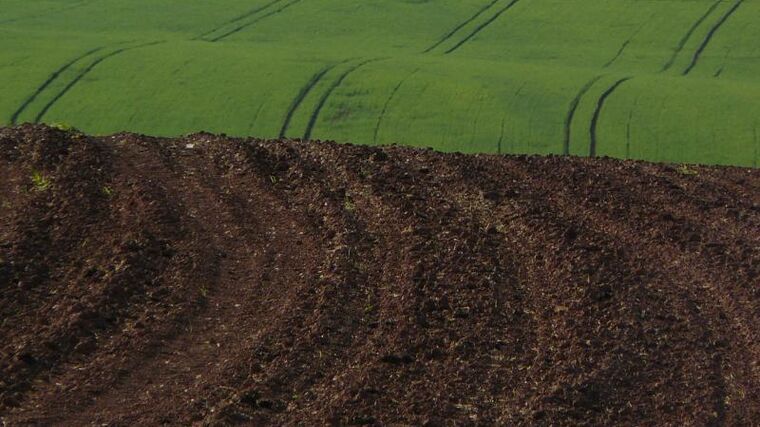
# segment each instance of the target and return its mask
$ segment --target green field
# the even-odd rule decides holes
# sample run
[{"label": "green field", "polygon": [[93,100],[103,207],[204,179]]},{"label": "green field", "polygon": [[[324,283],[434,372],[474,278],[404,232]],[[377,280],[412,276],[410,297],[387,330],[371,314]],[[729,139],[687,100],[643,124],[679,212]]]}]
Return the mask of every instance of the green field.
[{"label": "green field", "polygon": [[600,155],[661,161],[758,166],[760,151],[760,0],[415,0],[0,0],[0,123],[65,122],[93,134],[127,130],[157,135],[175,135],[201,130],[238,135],[305,137],[369,144],[397,143],[431,147],[444,151]]}]

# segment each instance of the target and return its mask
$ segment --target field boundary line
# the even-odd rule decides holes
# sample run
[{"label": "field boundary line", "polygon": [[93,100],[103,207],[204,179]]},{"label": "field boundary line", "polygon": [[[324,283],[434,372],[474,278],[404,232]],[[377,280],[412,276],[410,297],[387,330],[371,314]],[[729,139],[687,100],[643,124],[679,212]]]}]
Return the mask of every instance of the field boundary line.
[{"label": "field boundary line", "polygon": [[444,53],[449,54],[457,50],[466,43],[486,28],[492,23],[497,20],[500,16],[509,10],[521,0],[513,0],[500,10],[498,12],[485,22],[477,27],[470,34],[455,45],[451,48]]},{"label": "field boundary line", "polygon": [[19,116],[28,108],[31,103],[35,101],[37,97],[55,81],[60,75],[66,71],[76,63],[85,58],[105,48],[101,46],[88,51],[66,63],[51,74],[45,82],[35,90],[35,92],[27,98],[11,117],[11,124],[17,124]]},{"label": "field boundary line", "polygon": [[597,137],[597,129],[599,120],[605,103],[610,96],[622,85],[634,77],[624,77],[616,82],[604,92],[598,101],[590,125],[590,136],[589,157],[596,157]]},{"label": "field boundary line", "polygon": [[39,112],[35,118],[35,123],[39,123],[54,104],[64,96],[80,81],[90,72],[100,64],[106,60],[127,51],[159,44],[164,43],[164,41],[156,41],[135,46],[122,48],[116,50],[98,58],[73,79],[67,86],[45,105],[45,107]]},{"label": "field boundary line", "polygon": [[225,33],[207,41],[214,42],[218,42],[251,26],[269,17],[279,13],[302,1],[303,0],[294,0],[282,6],[277,9],[260,16],[251,21],[237,27],[232,30]]},{"label": "field boundary line", "polygon": [[372,62],[380,61],[380,57],[375,59],[372,59],[361,62],[351,67],[338,77],[334,82],[327,90],[320,99],[308,122],[303,138],[305,140],[310,140],[313,129],[322,110],[327,101],[332,94],[343,82],[348,76],[362,67]]},{"label": "field boundary line", "polygon": [[399,90],[407,80],[420,71],[420,68],[417,68],[401,80],[394,88],[384,104],[383,108],[379,116],[374,130],[373,139],[373,143],[377,144],[379,132],[382,122],[390,104]]},{"label": "field boundary line", "polygon": [[694,22],[685,35],[681,39],[671,57],[661,70],[661,72],[668,71],[674,64],[678,56],[696,31],[706,20],[725,0],[716,0],[698,20]]},{"label": "field boundary line", "polygon": [[493,0],[484,6],[480,9],[473,15],[469,18],[458,25],[447,33],[441,38],[433,45],[422,52],[423,53],[428,53],[435,49],[449,39],[456,33],[464,27],[476,19],[485,12],[496,4],[500,0]]},{"label": "field boundary line", "polygon": [[744,2],[744,0],[738,0],[718,21],[710,30],[698,48],[695,52],[690,64],[687,67],[682,74],[684,76],[689,74],[697,64],[702,54],[706,49],[719,29],[723,26],[728,19],[735,14],[735,13]]},{"label": "field boundary line", "polygon": [[283,124],[279,133],[279,138],[284,138],[292,120],[293,116],[308,95],[327,73],[336,67],[339,64],[332,64],[323,68],[313,75],[306,84],[299,91],[295,99],[293,99],[284,119]]},{"label": "field boundary line", "polygon": [[234,23],[249,17],[268,8],[273,5],[284,0],[273,0],[264,5],[260,6],[249,11],[225,22],[210,30],[200,35],[196,36],[193,40],[203,39],[207,36],[212,34],[222,29],[226,26]]},{"label": "field boundary line", "polygon": [[583,86],[581,88],[570,104],[564,124],[564,130],[563,153],[565,155],[569,155],[570,153],[571,134],[572,122],[582,99],[587,93],[604,75],[600,75],[591,79]]}]

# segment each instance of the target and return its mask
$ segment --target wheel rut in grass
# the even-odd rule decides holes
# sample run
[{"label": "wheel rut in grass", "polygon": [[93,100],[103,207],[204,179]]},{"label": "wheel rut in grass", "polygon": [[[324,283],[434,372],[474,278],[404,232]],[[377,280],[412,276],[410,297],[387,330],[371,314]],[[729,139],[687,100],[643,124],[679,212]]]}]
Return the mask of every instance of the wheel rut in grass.
[{"label": "wheel rut in grass", "polygon": [[11,124],[17,124],[20,116],[29,106],[33,102],[54,82],[60,77],[60,75],[66,71],[76,63],[94,54],[103,49],[103,47],[99,47],[90,50],[66,63],[50,75],[48,79],[30,95],[14,113],[11,117]]},{"label": "wheel rut in grass", "polygon": [[460,48],[478,34],[484,30],[495,21],[519,2],[521,0],[513,0],[502,8],[486,21],[479,25],[470,33],[465,37],[458,42],[452,47],[445,51],[445,54],[449,54],[454,52]]},{"label": "wheel rut in grass", "polygon": [[609,97],[621,86],[632,79],[632,77],[626,77],[617,81],[601,95],[598,101],[590,123],[590,135],[589,156],[594,157],[596,156],[597,146],[597,136],[599,120],[605,104]]},{"label": "wheel rut in grass", "polygon": [[252,26],[265,19],[280,13],[301,2],[303,0],[293,0],[284,4],[280,5],[279,2],[274,2],[269,5],[273,6],[271,11],[268,10],[269,6],[260,10],[267,13],[257,16],[254,13],[249,16],[256,16],[251,20],[242,24],[236,25],[230,29],[227,28],[219,29],[216,34],[210,34],[205,36],[204,39],[210,42],[218,42],[223,40]]},{"label": "wheel rut in grass", "polygon": [[323,68],[313,75],[309,80],[304,87],[301,88],[298,94],[291,104],[287,112],[280,131],[279,136],[281,138],[285,138],[294,114],[308,95],[323,78],[329,72],[337,66],[335,65],[330,65]]},{"label": "wheel rut in grass", "polygon": [[201,39],[205,39],[215,33],[219,32],[223,33],[226,27],[233,24],[257,14],[277,4],[282,2],[284,0],[273,0],[263,5],[258,7],[257,7],[245,13],[225,22],[222,24],[204,33],[199,35],[194,38],[196,40]]},{"label": "wheel rut in grass", "polygon": [[125,52],[164,43],[163,41],[156,41],[135,46],[120,48],[99,57],[86,67],[79,73],[58,93],[42,108],[34,118],[34,122],[38,123],[42,121],[44,117],[55,104],[72,89],[88,74],[104,61],[119,55]]},{"label": "wheel rut in grass", "polygon": [[582,99],[585,95],[593,86],[597,82],[604,76],[602,74],[591,79],[583,86],[581,88],[571,102],[565,119],[564,126],[563,155],[570,155],[572,132],[572,123],[578,108]]},{"label": "wheel rut in grass", "polygon": [[661,71],[662,72],[668,71],[674,64],[678,56],[682,51],[695,32],[715,11],[720,5],[724,3],[724,0],[716,0],[697,21],[696,20],[680,40],[675,49],[672,55],[664,65]]},{"label": "wheel rut in grass", "polygon": [[56,15],[62,12],[80,8],[92,3],[96,0],[83,0],[67,6],[64,6],[53,10],[49,10],[45,13],[40,14],[31,16],[23,16],[4,20],[0,20],[0,24],[11,23],[26,20],[40,18],[52,15]]},{"label": "wheel rut in grass", "polygon": [[428,53],[435,49],[439,46],[453,37],[456,33],[493,7],[500,0],[492,0],[481,8],[472,16],[455,27],[447,33],[434,44],[430,46],[430,47],[423,51],[423,53]]},{"label": "wheel rut in grass", "polygon": [[376,123],[373,134],[373,142],[377,145],[379,132],[384,118],[391,103],[395,97],[398,92],[407,80],[408,80],[418,72],[421,70],[418,68],[410,73],[405,77],[395,86],[386,100],[381,111]]},{"label": "wheel rut in grass", "polygon": [[303,139],[310,139],[320,114],[328,100],[335,90],[339,88],[346,78],[356,71],[370,63],[382,60],[382,58],[376,58],[374,59],[366,60],[352,66],[342,73],[324,93],[317,103],[314,110],[311,115],[304,133]]},{"label": "wheel rut in grass", "polygon": [[686,76],[696,67],[701,56],[707,48],[714,37],[720,29],[737,11],[744,2],[744,0],[738,0],[717,22],[709,31],[696,50],[688,66],[683,71],[682,75]]}]

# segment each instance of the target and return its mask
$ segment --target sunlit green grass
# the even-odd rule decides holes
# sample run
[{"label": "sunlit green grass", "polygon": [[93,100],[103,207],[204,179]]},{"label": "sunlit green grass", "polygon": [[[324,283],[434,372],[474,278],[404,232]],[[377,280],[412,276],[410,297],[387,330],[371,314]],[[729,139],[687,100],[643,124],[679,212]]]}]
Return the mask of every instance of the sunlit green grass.
[{"label": "sunlit green grass", "polygon": [[368,144],[404,143],[447,151],[597,155],[664,161],[758,166],[760,143],[760,3],[748,0],[659,0],[517,0],[374,0],[351,2],[343,0],[130,0],[4,0],[0,17],[0,122],[63,122],[97,134],[128,130],[159,135],[176,135],[202,130],[238,135],[304,137]]}]

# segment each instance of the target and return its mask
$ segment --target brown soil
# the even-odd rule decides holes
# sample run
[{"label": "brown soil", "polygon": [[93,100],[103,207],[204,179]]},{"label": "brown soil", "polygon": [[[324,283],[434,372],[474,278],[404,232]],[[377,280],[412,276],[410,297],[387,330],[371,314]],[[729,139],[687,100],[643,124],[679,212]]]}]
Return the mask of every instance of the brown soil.
[{"label": "brown soil", "polygon": [[760,420],[760,171],[734,168],[682,167],[605,159],[469,156],[398,147],[373,148],[334,144],[233,139],[203,134],[172,140],[126,134],[97,138],[30,125],[0,131],[0,425],[54,424],[65,425],[352,425],[750,425]]}]

